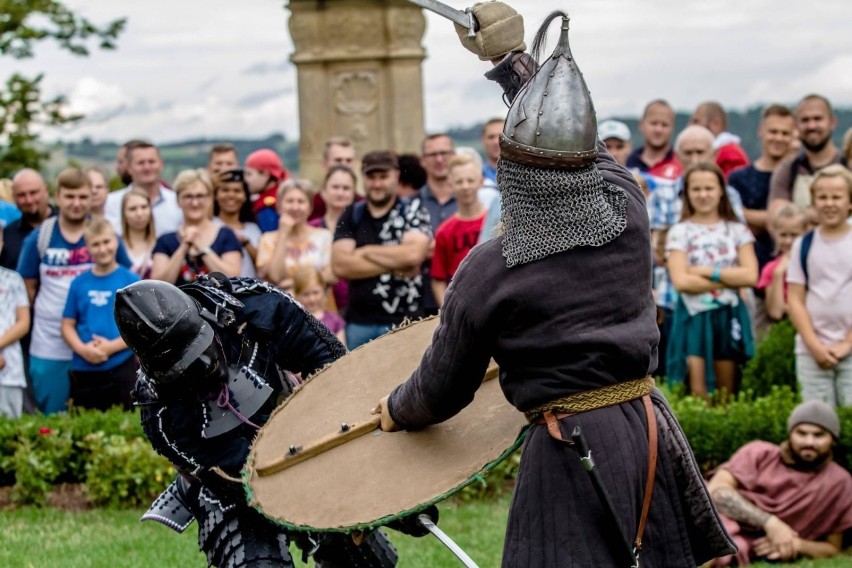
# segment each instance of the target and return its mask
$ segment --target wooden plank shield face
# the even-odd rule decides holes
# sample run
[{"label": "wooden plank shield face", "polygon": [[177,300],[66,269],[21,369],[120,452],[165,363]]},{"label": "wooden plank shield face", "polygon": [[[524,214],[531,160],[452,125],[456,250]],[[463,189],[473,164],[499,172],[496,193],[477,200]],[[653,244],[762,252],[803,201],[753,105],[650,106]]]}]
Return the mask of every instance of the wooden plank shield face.
[{"label": "wooden plank shield face", "polygon": [[370,410],[381,398],[409,377],[422,357],[440,320],[432,317],[386,335],[351,352],[317,374],[278,408],[256,438],[243,474],[251,504],[269,518],[292,529],[347,532],[377,526],[422,509],[453,494],[499,462],[522,442],[527,420],[504,399],[498,380],[486,380],[477,392],[473,403],[452,419],[420,431],[387,433],[376,429],[278,471],[269,465],[281,462],[301,452],[344,433],[352,426],[370,421]]}]

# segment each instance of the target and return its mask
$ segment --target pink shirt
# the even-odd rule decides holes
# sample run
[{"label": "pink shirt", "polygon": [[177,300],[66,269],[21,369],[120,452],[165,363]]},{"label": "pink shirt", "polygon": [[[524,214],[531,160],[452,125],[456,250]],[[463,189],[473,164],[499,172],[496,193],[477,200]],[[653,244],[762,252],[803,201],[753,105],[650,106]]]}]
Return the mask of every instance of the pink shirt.
[{"label": "pink shirt", "polygon": [[[841,532],[852,526],[852,476],[838,464],[830,462],[818,471],[800,471],[785,464],[781,458],[781,448],[777,445],[762,441],[753,441],[740,448],[721,468],[727,470],[738,482],[741,495],[761,509],[776,516],[789,525],[805,540],[821,540],[834,533]],[[736,542],[740,550],[736,556],[741,564],[747,560],[752,541],[762,535],[743,530],[737,522],[721,514],[726,528]]]}]

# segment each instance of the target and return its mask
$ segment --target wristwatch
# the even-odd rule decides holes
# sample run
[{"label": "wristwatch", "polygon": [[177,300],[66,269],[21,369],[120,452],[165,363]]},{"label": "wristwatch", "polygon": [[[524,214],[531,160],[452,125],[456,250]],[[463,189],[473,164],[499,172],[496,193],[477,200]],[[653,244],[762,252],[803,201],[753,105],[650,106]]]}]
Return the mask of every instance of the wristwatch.
[{"label": "wristwatch", "polygon": [[214,252],[211,248],[212,247],[208,246],[206,247],[200,251],[200,257],[203,257]]}]

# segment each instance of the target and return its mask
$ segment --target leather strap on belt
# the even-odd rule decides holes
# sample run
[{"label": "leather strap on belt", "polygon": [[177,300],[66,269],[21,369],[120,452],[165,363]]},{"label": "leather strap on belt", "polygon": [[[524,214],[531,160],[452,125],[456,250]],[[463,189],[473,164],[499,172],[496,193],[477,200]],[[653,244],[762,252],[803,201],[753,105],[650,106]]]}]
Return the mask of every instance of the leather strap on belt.
[{"label": "leather strap on belt", "polygon": [[615,405],[637,399],[649,394],[655,386],[654,378],[649,376],[640,379],[624,382],[574,394],[550,402],[525,412],[527,419],[531,422],[535,422],[545,411],[552,411],[558,414],[568,415],[577,414],[591,410]]},{"label": "leather strap on belt", "polygon": [[[634,544],[637,552],[641,550],[644,531],[652,499],[658,453],[658,443],[657,420],[649,393],[655,384],[652,376],[641,379],[585,392],[554,401],[527,413],[527,416],[538,414],[531,422],[546,425],[549,435],[556,440],[571,446],[573,441],[563,439],[559,423],[560,419],[579,413],[629,401],[641,397],[645,408],[648,434],[648,445],[649,449],[647,477],[644,492],[642,508]],[[590,401],[611,401],[620,397],[626,397],[616,402],[609,402],[573,412],[569,412],[562,409],[589,406]],[[641,389],[647,389],[647,392],[628,398],[629,393]],[[619,385],[630,385],[625,388],[618,389]]]}]

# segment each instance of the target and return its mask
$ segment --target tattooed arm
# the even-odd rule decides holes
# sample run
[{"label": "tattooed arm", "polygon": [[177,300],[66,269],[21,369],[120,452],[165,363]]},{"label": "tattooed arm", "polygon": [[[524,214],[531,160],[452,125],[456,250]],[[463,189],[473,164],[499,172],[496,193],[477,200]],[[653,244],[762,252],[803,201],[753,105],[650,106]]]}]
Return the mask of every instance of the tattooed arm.
[{"label": "tattooed arm", "polygon": [[724,469],[719,469],[708,484],[708,488],[718,510],[727,516],[754,529],[762,529],[772,515],[759,508],[740,494],[738,490],[738,482],[731,473]]},{"label": "tattooed arm", "polygon": [[735,477],[725,469],[720,469],[709,482],[708,488],[715,504],[720,512],[733,519],[752,528],[761,529],[766,533],[767,548],[775,552],[774,557],[783,560],[792,559],[798,556],[801,542],[798,538],[798,534],[787,524],[776,516],[764,511],[748,500],[738,490],[738,483]]}]

